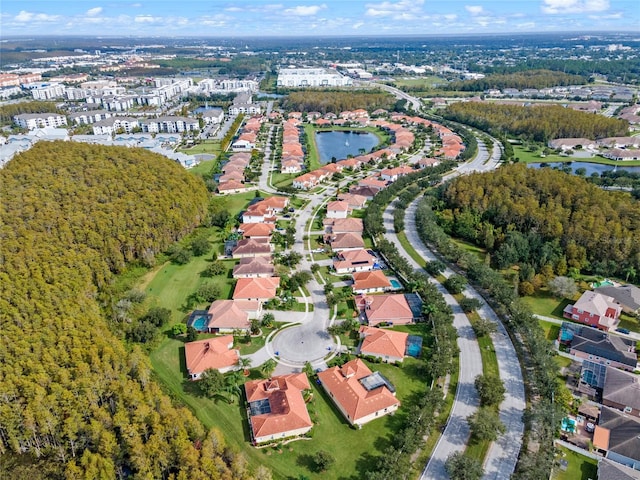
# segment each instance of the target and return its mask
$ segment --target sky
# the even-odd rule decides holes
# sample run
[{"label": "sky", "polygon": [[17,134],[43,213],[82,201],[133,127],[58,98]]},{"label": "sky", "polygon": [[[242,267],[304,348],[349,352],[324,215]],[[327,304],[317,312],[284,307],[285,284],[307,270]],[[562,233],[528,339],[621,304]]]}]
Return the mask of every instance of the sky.
[{"label": "sky", "polygon": [[7,36],[66,35],[118,36],[123,35],[148,36],[193,36],[204,37],[359,35],[484,34],[519,32],[624,31],[640,32],[640,0],[493,0],[273,0],[102,0],[47,0],[43,1],[15,0],[2,0],[0,10],[0,39]]}]

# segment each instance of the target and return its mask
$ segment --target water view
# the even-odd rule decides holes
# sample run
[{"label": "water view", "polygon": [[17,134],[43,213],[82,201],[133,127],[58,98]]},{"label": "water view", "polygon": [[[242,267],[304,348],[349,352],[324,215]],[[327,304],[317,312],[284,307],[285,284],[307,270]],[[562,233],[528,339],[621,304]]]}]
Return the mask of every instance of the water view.
[{"label": "water view", "polygon": [[342,131],[332,131],[328,132],[316,132],[315,137],[320,163],[324,164],[330,163],[333,157],[339,160],[347,158],[348,155],[357,156],[364,152],[368,153],[379,144],[378,137],[372,133],[366,132]]},{"label": "water view", "polygon": [[590,176],[594,173],[602,174],[603,172],[612,171],[615,169],[618,171],[623,171],[635,173],[640,173],[640,167],[626,166],[615,166],[584,162],[549,162],[547,163],[529,163],[527,167],[534,168],[540,168],[544,165],[546,166],[542,168],[552,168],[561,169],[565,166],[571,168],[572,173],[575,173],[578,169],[582,168],[586,171],[585,176]]}]

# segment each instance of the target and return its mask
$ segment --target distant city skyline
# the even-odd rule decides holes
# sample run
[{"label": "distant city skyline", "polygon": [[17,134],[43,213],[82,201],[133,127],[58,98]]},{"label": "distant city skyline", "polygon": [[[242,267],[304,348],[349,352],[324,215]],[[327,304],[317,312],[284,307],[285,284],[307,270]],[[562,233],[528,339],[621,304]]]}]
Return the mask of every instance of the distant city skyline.
[{"label": "distant city skyline", "polygon": [[568,32],[606,31],[611,32],[637,32],[640,38],[640,3],[636,0],[514,0],[507,1],[357,0],[243,0],[177,1],[157,0],[153,2],[112,0],[96,1],[27,1],[3,0],[0,21],[2,36],[73,35],[116,36],[124,35],[147,36],[242,37],[247,36],[306,36],[472,34]]}]

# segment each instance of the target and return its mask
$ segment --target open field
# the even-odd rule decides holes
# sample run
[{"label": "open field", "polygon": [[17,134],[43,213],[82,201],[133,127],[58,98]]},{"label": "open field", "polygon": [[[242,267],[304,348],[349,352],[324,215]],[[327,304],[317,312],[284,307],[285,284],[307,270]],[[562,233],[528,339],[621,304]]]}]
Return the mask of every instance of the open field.
[{"label": "open field", "polygon": [[566,305],[573,303],[574,299],[558,299],[545,289],[537,291],[534,295],[523,297],[522,299],[531,309],[533,313],[540,315],[552,317],[562,320],[563,318],[562,313]]},{"label": "open field", "polygon": [[394,84],[397,88],[402,87],[409,87],[422,89],[427,90],[433,88],[438,85],[446,84],[447,80],[437,76],[424,76],[426,77],[410,78],[404,78],[394,79]]}]

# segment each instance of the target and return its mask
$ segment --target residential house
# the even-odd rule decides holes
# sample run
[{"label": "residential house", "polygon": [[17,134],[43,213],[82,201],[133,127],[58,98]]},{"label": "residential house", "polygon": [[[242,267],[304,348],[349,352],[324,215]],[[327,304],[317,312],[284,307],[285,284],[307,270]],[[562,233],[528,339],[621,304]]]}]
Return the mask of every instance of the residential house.
[{"label": "residential house", "polygon": [[195,380],[199,379],[203,372],[209,369],[215,369],[223,373],[236,369],[239,358],[239,351],[232,348],[234,340],[232,334],[218,337],[186,343],[185,348],[186,367],[190,379]]},{"label": "residential house", "polygon": [[368,201],[372,200],[375,196],[380,190],[380,189],[374,187],[368,186],[352,186],[348,189],[350,194],[359,195],[365,197]]},{"label": "residential house", "polygon": [[243,223],[237,229],[239,233],[241,233],[244,238],[269,239],[274,231],[275,229],[275,224],[257,223]]},{"label": "residential house", "polygon": [[249,422],[252,441],[255,445],[276,440],[303,435],[309,431],[313,425],[306,407],[303,392],[311,389],[306,374],[302,373],[294,373],[286,375],[276,376],[266,380],[252,380],[245,383],[244,387],[248,404]]},{"label": "residential house", "polygon": [[385,415],[394,413],[400,407],[400,402],[395,396],[395,389],[387,379],[378,372],[373,373],[361,359],[355,359],[346,363],[340,367],[336,366],[318,373],[318,379],[324,389],[349,423],[360,427],[368,422]]},{"label": "residential house", "polygon": [[559,149],[563,151],[575,149],[577,148],[592,149],[596,148],[597,146],[595,141],[585,138],[560,138],[549,141],[548,146],[553,149]]},{"label": "residential house", "polygon": [[594,291],[585,291],[580,298],[575,304],[566,306],[563,312],[564,317],[583,324],[606,331],[613,329],[618,325],[622,307],[615,302],[613,298],[601,294]]},{"label": "residential house", "polygon": [[333,261],[333,266],[336,273],[341,274],[373,270],[377,259],[372,255],[362,248],[357,250],[347,250],[338,252],[335,259]]},{"label": "residential house", "polygon": [[603,405],[598,424],[595,429],[593,439],[593,445],[599,452],[604,453],[607,459],[620,463],[636,470],[640,470],[640,418],[632,416]]},{"label": "residential house", "polygon": [[249,189],[247,185],[236,180],[231,179],[226,181],[225,181],[218,184],[217,189],[218,193],[223,194],[231,194],[243,192]]},{"label": "residential house", "polygon": [[631,468],[605,458],[598,460],[597,480],[640,480],[640,471]]},{"label": "residential house", "polygon": [[403,332],[399,332],[366,326],[361,326],[359,330],[361,341],[359,348],[359,352],[363,355],[373,356],[381,359],[385,362],[390,363],[402,362],[406,352],[408,338],[409,334]]},{"label": "residential house", "polygon": [[382,292],[391,288],[391,284],[389,280],[386,276],[383,271],[379,270],[373,270],[375,271],[357,272],[353,274],[353,291],[358,294]]},{"label": "residential house", "polygon": [[330,233],[336,234],[347,233],[355,233],[362,234],[364,230],[363,220],[359,218],[348,217],[343,219],[342,218],[334,219],[325,219],[323,223],[327,230],[330,230]]},{"label": "residential house", "polygon": [[383,169],[380,173],[380,177],[382,181],[390,182],[394,182],[398,180],[398,179],[411,173],[415,170],[411,167],[405,165],[399,167]]},{"label": "residential house", "polygon": [[441,162],[437,159],[433,158],[422,158],[417,162],[418,168],[434,167],[439,165],[440,163]]},{"label": "residential house", "polygon": [[627,136],[625,137],[610,137],[598,139],[596,142],[598,146],[609,148],[640,148],[640,137]]},{"label": "residential house", "polygon": [[360,195],[356,195],[349,193],[343,193],[338,195],[338,200],[347,202],[349,206],[349,210],[356,210],[364,208],[366,205],[367,200],[366,197]]},{"label": "residential house", "polygon": [[621,149],[615,148],[602,153],[602,156],[609,159],[619,161],[640,160],[640,149]]},{"label": "residential house", "polygon": [[558,339],[560,343],[568,346],[570,354],[579,358],[629,371],[636,370],[638,362],[635,341],[616,335],[612,335],[593,328],[567,322],[563,322]]},{"label": "residential house", "polygon": [[275,268],[270,257],[262,256],[258,256],[254,257],[249,257],[241,258],[239,263],[233,267],[233,278],[253,278],[272,277],[275,273]]},{"label": "residential house", "polygon": [[623,311],[632,315],[640,312],[640,289],[634,285],[628,284],[629,285],[615,286],[605,286],[596,288],[595,292],[611,298],[618,304],[621,306]]},{"label": "residential house", "polygon": [[264,277],[262,278],[238,278],[233,294],[233,299],[246,300],[256,300],[263,303],[275,297],[277,289],[280,283],[280,277]]},{"label": "residential house", "polygon": [[397,325],[403,325],[413,323],[416,317],[407,300],[406,296],[402,294],[368,295],[360,294],[355,297],[355,303],[357,310],[361,313],[362,319],[366,321],[369,326],[375,326],[383,323]]},{"label": "residential house", "polygon": [[640,376],[638,375],[613,368],[607,368],[605,376],[604,385],[602,393],[602,404],[623,411],[623,412],[636,417],[640,417]]},{"label": "residential house", "polygon": [[357,233],[341,233],[337,234],[333,234],[327,239],[329,242],[332,250],[337,251],[351,250],[355,250],[364,248],[364,242],[361,235]]},{"label": "residential house", "polygon": [[215,300],[208,309],[208,314],[210,319],[207,325],[207,331],[210,333],[233,333],[237,332],[246,333],[250,332],[250,324],[247,312],[240,309],[234,300]]},{"label": "residential house", "polygon": [[244,182],[245,178],[243,171],[235,170],[231,170],[225,173],[220,176],[218,180],[219,184],[221,184],[232,180],[236,182]]},{"label": "residential house", "polygon": [[263,256],[269,257],[272,255],[273,247],[269,242],[269,238],[244,238],[246,239],[239,240],[236,245],[232,250],[232,258],[238,259],[239,258]]},{"label": "residential house", "polygon": [[326,218],[343,218],[341,219],[347,218],[348,213],[349,209],[349,203],[342,201],[333,201],[328,203],[326,209],[327,209]]},{"label": "residential house", "polygon": [[[378,177],[366,177],[358,182],[358,186],[363,187],[369,187],[377,193],[387,187],[387,181],[382,180]],[[355,192],[351,192],[351,188],[349,193],[357,193]]]}]

